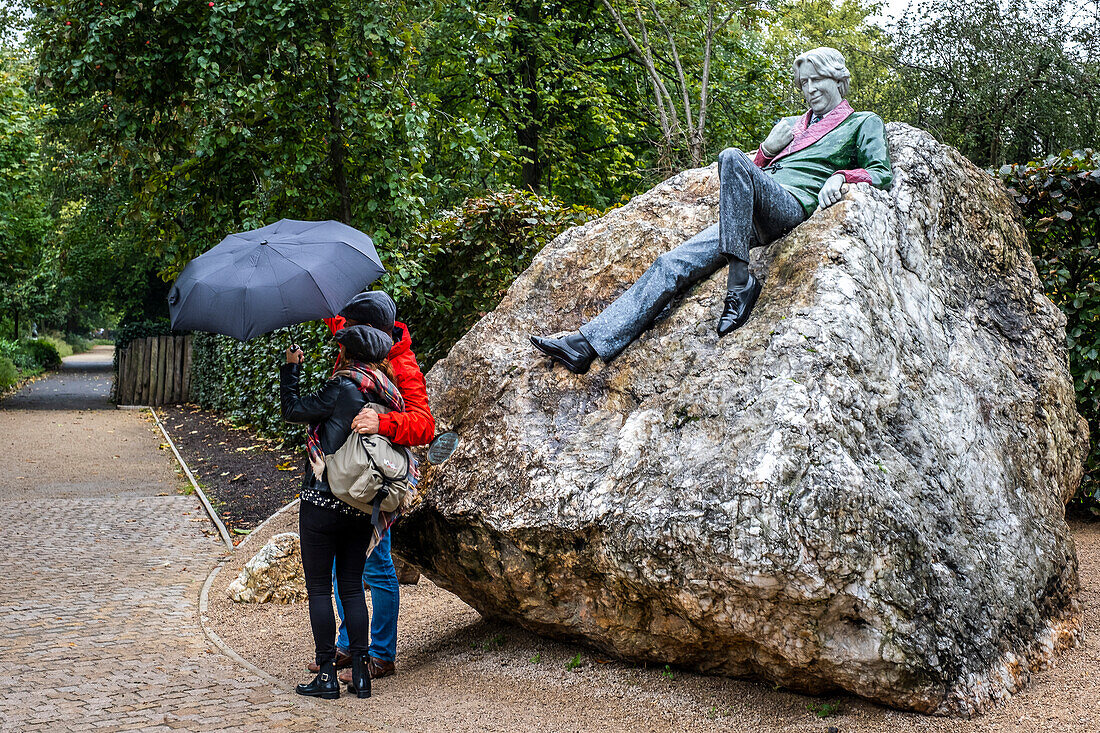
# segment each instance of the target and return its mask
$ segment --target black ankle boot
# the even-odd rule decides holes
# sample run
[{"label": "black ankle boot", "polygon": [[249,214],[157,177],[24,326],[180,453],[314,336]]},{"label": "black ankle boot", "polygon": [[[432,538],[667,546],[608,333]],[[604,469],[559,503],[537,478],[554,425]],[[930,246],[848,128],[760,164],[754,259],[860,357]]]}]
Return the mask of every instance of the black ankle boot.
[{"label": "black ankle boot", "polygon": [[585,374],[597,355],[593,348],[581,333],[577,332],[561,338],[555,339],[530,336],[531,343],[540,351],[563,365],[572,372],[576,374]]},{"label": "black ankle boot", "polygon": [[295,689],[298,694],[326,699],[337,699],[340,695],[340,689],[337,677],[335,660],[320,663],[320,669],[313,681],[307,684],[298,684]]},{"label": "black ankle boot", "polygon": [[717,327],[717,332],[720,337],[742,326],[748,319],[761,291],[761,285],[758,279],[750,274],[747,283],[740,287],[729,288],[724,303],[724,308]]},{"label": "black ankle boot", "polygon": [[353,656],[351,668],[351,678],[348,684],[348,692],[356,694],[358,698],[367,698],[371,697],[371,679],[368,668],[369,656],[365,654]]}]

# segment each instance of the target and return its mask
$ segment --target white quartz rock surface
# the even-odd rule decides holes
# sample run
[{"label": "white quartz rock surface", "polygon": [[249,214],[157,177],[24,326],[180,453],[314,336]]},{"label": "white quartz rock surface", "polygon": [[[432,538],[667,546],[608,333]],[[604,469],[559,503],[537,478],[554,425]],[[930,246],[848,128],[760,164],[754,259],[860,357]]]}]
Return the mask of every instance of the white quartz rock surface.
[{"label": "white quartz rock surface", "polygon": [[456,429],[463,439],[454,457],[424,476],[425,502],[397,526],[394,548],[481,612],[553,637],[580,640],[626,659],[762,679],[812,693],[842,689],[901,709],[970,714],[1017,689],[1060,647],[1073,642],[1079,622],[1075,550],[1064,519],[1064,503],[1079,485],[1088,438],[1068,370],[1063,317],[1042,292],[1013,203],[996,180],[920,130],[892,123],[887,131],[896,177],[889,192],[856,184],[841,203],[812,217],[787,237],[754,252],[753,269],[767,280],[751,320],[721,340],[714,331],[724,297],[724,271],[694,287],[619,358],[580,377],[554,366],[528,343],[528,334],[571,332],[617,297],[655,258],[717,220],[716,167],[684,172],[603,217],[561,234],[538,255],[495,310],[483,318],[428,375],[431,404],[440,429]]},{"label": "white quartz rock surface", "polygon": [[299,536],[290,532],[275,535],[247,562],[236,579],[226,589],[233,601],[252,603],[290,603],[307,599],[305,587]]}]

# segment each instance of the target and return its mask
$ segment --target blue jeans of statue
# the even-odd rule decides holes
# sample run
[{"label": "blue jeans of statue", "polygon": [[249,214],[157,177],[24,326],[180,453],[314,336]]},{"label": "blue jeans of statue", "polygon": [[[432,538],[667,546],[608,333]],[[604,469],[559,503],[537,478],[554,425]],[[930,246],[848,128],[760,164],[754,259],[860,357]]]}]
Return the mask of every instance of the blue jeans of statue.
[{"label": "blue jeans of statue", "polygon": [[796,198],[773,179],[740,150],[728,148],[719,155],[720,196],[719,201],[719,221],[672,250],[659,256],[641,277],[614,302],[579,330],[603,361],[610,361],[650,326],[672,298],[685,292],[698,281],[711,275],[734,258],[747,262],[750,247],[766,245],[788,233],[808,216]]},{"label": "blue jeans of statue", "polygon": [[[366,560],[361,581],[370,591],[371,608],[369,656],[391,661],[396,659],[397,623],[399,611],[399,586],[391,556],[391,533],[387,532],[372,554]],[[337,610],[341,621],[335,647],[346,653],[350,645],[338,589],[335,594]],[[332,586],[337,587],[335,575]]]}]

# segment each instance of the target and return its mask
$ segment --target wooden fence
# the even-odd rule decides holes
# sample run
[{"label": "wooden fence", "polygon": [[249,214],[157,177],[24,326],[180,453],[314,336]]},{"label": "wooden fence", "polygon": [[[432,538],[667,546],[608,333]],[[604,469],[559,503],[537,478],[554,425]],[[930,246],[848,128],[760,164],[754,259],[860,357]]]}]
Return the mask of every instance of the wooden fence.
[{"label": "wooden fence", "polygon": [[163,335],[132,340],[119,355],[116,379],[115,402],[122,405],[159,405],[185,402],[189,396],[191,356],[191,336]]}]

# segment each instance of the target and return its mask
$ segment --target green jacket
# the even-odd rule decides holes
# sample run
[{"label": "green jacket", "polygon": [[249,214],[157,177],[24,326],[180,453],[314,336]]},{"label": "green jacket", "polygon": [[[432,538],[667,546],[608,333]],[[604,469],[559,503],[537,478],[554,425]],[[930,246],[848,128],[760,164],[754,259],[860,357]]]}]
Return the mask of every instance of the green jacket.
[{"label": "green jacket", "polygon": [[882,189],[888,188],[893,177],[882,120],[872,112],[854,112],[846,100],[813,125],[809,125],[810,111],[798,117],[783,118],[795,126],[795,139],[782,151],[771,159],[759,148],[754,162],[798,199],[809,216],[818,208],[818,194],[828,178],[837,173],[843,174],[848,183],[868,183]]}]

